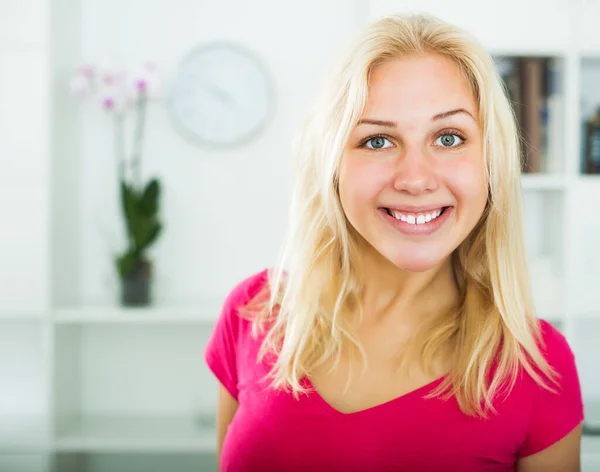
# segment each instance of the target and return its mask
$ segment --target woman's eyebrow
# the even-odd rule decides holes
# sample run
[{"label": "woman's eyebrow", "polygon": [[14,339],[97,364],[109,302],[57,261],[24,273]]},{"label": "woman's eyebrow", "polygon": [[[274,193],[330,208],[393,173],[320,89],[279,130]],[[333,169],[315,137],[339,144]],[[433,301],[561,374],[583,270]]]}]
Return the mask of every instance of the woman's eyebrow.
[{"label": "woman's eyebrow", "polygon": [[[394,121],[388,120],[384,120],[368,118],[358,120],[357,126],[364,125],[373,125],[385,127],[390,128],[394,128],[398,127],[398,123]],[[467,110],[463,108],[455,109],[443,112],[437,114],[432,117],[432,121],[443,119],[457,114],[465,114],[470,117],[475,121],[477,121],[473,115]]]},{"label": "woman's eyebrow", "polygon": [[477,121],[473,115],[467,110],[463,108],[457,108],[459,109],[455,109],[440,113],[437,114],[432,117],[432,121],[433,121],[449,117],[458,114],[465,114],[469,116],[474,120]]},{"label": "woman's eyebrow", "polygon": [[394,128],[398,126],[397,122],[385,120],[370,119],[366,118],[367,119],[362,119],[358,121],[357,126],[359,126],[363,124],[367,124],[372,125]]}]

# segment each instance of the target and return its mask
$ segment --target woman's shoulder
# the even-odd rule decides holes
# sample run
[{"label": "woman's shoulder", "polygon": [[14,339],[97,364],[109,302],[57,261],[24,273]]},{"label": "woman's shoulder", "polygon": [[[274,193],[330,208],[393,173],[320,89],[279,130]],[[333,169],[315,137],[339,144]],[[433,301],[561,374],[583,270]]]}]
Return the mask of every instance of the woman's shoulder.
[{"label": "woman's shoulder", "polygon": [[252,323],[244,317],[242,311],[268,284],[268,268],[244,277],[235,283],[226,296],[204,351],[205,362],[234,398],[238,399],[240,376],[247,375],[251,370],[251,366],[247,370],[245,362],[252,358],[251,352],[255,349],[252,333]]},{"label": "woman's shoulder", "polygon": [[[226,296],[221,309],[221,318],[228,318],[229,322],[244,323],[250,323],[254,320],[259,321],[260,327],[267,319],[272,320],[272,316],[264,314],[264,308],[271,302],[272,286],[276,281],[277,273],[277,269],[267,267],[257,272],[254,272],[237,281],[232,287]],[[283,277],[287,276],[287,272],[283,271]],[[277,313],[277,308],[275,308],[273,314]]]},{"label": "woman's shoulder", "polygon": [[536,347],[550,370],[546,369],[530,357],[528,367],[523,363],[519,368],[519,385],[526,390],[520,390],[521,395],[527,391],[533,400],[541,394],[544,397],[552,392],[561,391],[565,388],[573,388],[578,389],[579,381],[575,356],[567,338],[553,323],[543,319],[537,319]]},{"label": "woman's shoulder", "polygon": [[260,293],[264,290],[268,288],[270,270],[269,268],[265,268],[257,272],[254,272],[237,281],[229,291],[225,299],[225,308],[236,310],[246,305]]},{"label": "woman's shoulder", "polygon": [[574,357],[571,347],[566,337],[560,330],[547,320],[539,319],[538,323],[540,331],[540,342],[539,347],[547,362],[555,369],[559,369],[566,364],[571,364]]},{"label": "woman's shoulder", "polygon": [[[528,376],[527,384],[531,388],[530,402],[524,402],[529,406],[524,410],[521,406],[518,410],[520,415],[525,414],[528,419],[528,429],[527,434],[518,452],[520,458],[537,452],[555,443],[583,421],[583,401],[580,382],[577,370],[575,356],[567,339],[556,327],[546,320],[539,320],[540,336],[539,348],[546,361],[556,375],[555,382],[544,382],[546,386],[541,385]],[[518,395],[520,406],[526,396]]]},{"label": "woman's shoulder", "polygon": [[567,338],[558,328],[548,321],[542,319],[538,320],[540,332],[538,347],[544,359],[552,371],[546,376],[538,365],[533,368],[540,377],[537,381],[528,375],[528,384],[535,393],[535,401],[540,403],[538,407],[546,401],[551,404],[566,402],[570,403],[572,407],[576,407],[582,403],[580,382],[577,365],[576,358]]},{"label": "woman's shoulder", "polygon": [[252,323],[246,314],[249,304],[258,298],[262,298],[268,296],[269,278],[269,269],[265,268],[257,272],[252,273],[238,280],[227,293],[221,305],[220,310],[215,322],[211,339],[210,345],[215,344],[226,345],[230,348],[236,345],[239,340],[246,337],[246,333],[252,332]]}]

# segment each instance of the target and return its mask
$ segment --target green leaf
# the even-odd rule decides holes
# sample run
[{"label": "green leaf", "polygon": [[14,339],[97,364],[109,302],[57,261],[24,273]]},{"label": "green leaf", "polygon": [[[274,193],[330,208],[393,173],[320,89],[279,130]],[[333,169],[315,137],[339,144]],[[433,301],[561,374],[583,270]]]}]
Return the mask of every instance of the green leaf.
[{"label": "green leaf", "polygon": [[126,225],[129,244],[128,252],[131,256],[123,255],[117,263],[121,274],[130,270],[145,249],[155,241],[160,233],[162,228],[157,216],[159,206],[158,202],[160,194],[160,185],[157,179],[152,179],[146,186],[143,192],[138,192],[134,187],[123,180],[121,182],[121,202]]},{"label": "green leaf", "polygon": [[157,237],[163,227],[154,219],[141,218],[137,222],[135,234],[135,239],[136,249],[140,252],[147,248]]},{"label": "green leaf", "polygon": [[159,222],[154,222],[153,226],[150,229],[146,234],[146,238],[143,242],[143,248],[146,248],[153,244],[158,237],[162,230],[162,226]]},{"label": "green leaf", "polygon": [[135,268],[137,264],[139,257],[133,250],[129,250],[117,258],[116,263],[118,272],[121,277],[128,277]]},{"label": "green leaf", "polygon": [[158,211],[158,201],[160,193],[160,185],[157,179],[152,179],[147,185],[145,189],[141,198],[140,205],[140,209],[142,214],[146,216],[154,216]]},{"label": "green leaf", "polygon": [[122,208],[130,241],[136,239],[134,238],[135,230],[135,226],[137,218],[137,199],[133,188],[123,181],[121,181],[121,196]]}]

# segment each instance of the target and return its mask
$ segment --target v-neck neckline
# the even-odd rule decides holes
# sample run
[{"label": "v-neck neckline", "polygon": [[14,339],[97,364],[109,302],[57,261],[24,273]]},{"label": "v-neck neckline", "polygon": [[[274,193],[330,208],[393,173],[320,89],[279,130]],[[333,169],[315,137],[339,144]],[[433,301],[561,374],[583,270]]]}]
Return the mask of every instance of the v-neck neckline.
[{"label": "v-neck neckline", "polygon": [[311,391],[310,395],[320,406],[332,415],[340,419],[351,419],[370,414],[374,414],[403,403],[408,403],[416,398],[421,398],[425,392],[432,390],[440,384],[449,374],[445,374],[420,387],[407,392],[399,396],[384,402],[364,409],[346,413],[335,408],[324,399],[308,377],[305,378],[306,385]]}]

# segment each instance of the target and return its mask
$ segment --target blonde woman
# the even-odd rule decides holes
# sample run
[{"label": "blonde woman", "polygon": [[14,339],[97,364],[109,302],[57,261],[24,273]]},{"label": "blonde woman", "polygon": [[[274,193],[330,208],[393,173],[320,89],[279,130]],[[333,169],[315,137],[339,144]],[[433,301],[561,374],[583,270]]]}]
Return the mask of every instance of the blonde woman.
[{"label": "blonde woman", "polygon": [[390,471],[503,472],[578,472],[583,405],[574,357],[564,337],[549,324],[536,318],[529,287],[522,223],[519,144],[512,111],[489,55],[463,31],[432,18],[421,16],[393,16],[376,21],[360,35],[329,82],[296,142],[296,183],[290,215],[290,231],[280,269],[252,274],[231,290],[205,352],[205,360],[219,381],[218,450],[222,472],[383,472]]}]

